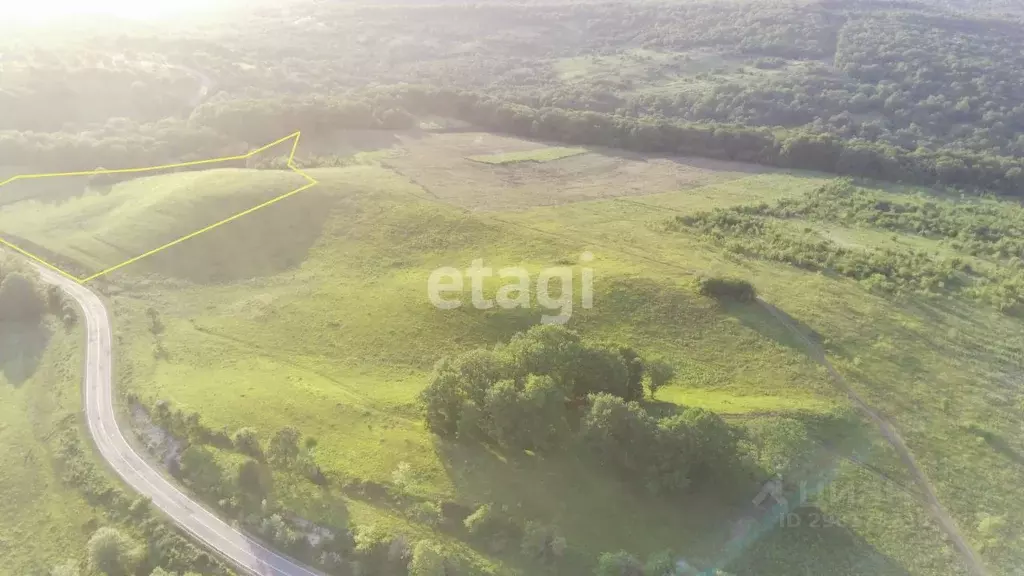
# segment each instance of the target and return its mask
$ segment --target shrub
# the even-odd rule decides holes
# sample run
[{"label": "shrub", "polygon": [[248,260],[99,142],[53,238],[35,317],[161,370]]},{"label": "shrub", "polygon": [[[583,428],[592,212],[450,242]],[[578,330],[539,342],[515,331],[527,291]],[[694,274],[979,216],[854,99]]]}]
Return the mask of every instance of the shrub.
[{"label": "shrub", "polygon": [[249,427],[245,427],[236,431],[232,438],[233,443],[238,451],[256,458],[261,458],[263,454],[258,435],[254,429]]},{"label": "shrub", "polygon": [[566,539],[557,533],[556,528],[531,521],[527,523],[522,539],[521,550],[524,556],[543,561],[551,561],[562,556],[567,548]]},{"label": "shrub", "polygon": [[126,576],[133,573],[141,560],[142,550],[138,545],[118,530],[107,527],[98,529],[89,541],[88,545],[90,566],[95,570],[110,576]]},{"label": "shrub", "polygon": [[295,427],[287,426],[280,430],[271,438],[268,449],[268,455],[273,460],[285,463],[294,461],[299,456],[299,441],[302,435]]},{"label": "shrub", "polygon": [[471,535],[487,542],[492,551],[497,552],[504,550],[510,541],[514,541],[519,536],[517,527],[507,513],[491,504],[486,504],[479,507],[475,512],[465,519],[464,524]]},{"label": "shrub", "polygon": [[492,536],[501,530],[504,520],[503,514],[499,511],[494,509],[493,504],[484,504],[468,517],[464,520],[464,524],[469,533],[474,536],[483,537],[487,537]]},{"label": "shrub", "polygon": [[706,277],[699,280],[699,291],[703,295],[718,299],[730,299],[742,302],[748,302],[756,299],[756,291],[753,285],[747,281],[740,279],[732,278]]},{"label": "shrub", "polygon": [[373,573],[380,573],[385,574],[396,573],[408,565],[410,554],[409,548],[404,537],[392,535],[389,531],[380,527],[371,525],[358,529],[355,536],[355,546],[354,551],[359,560]]},{"label": "shrub", "polygon": [[647,385],[652,398],[658,390],[666,384],[675,378],[675,370],[673,366],[662,360],[658,359],[650,359],[646,361]]},{"label": "shrub", "polygon": [[669,549],[661,552],[652,554],[645,564],[643,572],[644,576],[674,576],[676,573],[676,564],[672,553]]},{"label": "shrub", "polygon": [[249,459],[244,462],[238,467],[236,481],[239,489],[244,493],[261,500],[265,497],[268,491],[264,474],[260,466],[256,461]]},{"label": "shrub", "polygon": [[420,502],[409,507],[409,516],[415,521],[431,527],[436,527],[440,525],[443,519],[442,509],[437,503],[431,502]]},{"label": "shrub", "polygon": [[448,573],[448,561],[442,549],[436,543],[428,541],[419,541],[413,549],[410,565],[409,563],[409,576],[446,576]]},{"label": "shrub", "polygon": [[644,576],[644,565],[636,558],[624,550],[613,553],[605,553],[600,556],[597,567],[595,571],[596,576]]}]

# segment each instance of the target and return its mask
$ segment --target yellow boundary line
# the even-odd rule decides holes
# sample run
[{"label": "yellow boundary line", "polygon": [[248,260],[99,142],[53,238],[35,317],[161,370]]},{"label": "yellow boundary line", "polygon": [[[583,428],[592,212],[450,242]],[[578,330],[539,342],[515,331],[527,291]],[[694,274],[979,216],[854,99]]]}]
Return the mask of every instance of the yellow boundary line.
[{"label": "yellow boundary line", "polygon": [[68,176],[82,176],[104,174],[121,174],[140,173],[247,159],[270,148],[292,139],[294,140],[287,163],[289,169],[305,178],[309,182],[301,187],[246,210],[238,213],[137,256],[87,277],[78,277],[34,254],[0,237],[0,244],[7,247],[32,260],[80,284],[84,284],[205,233],[302,192],[318,184],[316,180],[295,166],[293,162],[302,132],[297,131],[291,134],[243,155],[139,168],[100,170],[74,172],[16,175],[0,183],[0,187],[13,181]]}]

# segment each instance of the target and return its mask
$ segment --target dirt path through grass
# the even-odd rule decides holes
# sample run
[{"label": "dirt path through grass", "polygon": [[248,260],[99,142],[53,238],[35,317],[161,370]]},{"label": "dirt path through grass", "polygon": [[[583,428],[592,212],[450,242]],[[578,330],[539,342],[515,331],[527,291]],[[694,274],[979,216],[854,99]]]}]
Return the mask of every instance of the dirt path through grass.
[{"label": "dirt path through grass", "polygon": [[852,399],[859,409],[870,417],[910,471],[925,498],[926,505],[933,517],[952,542],[970,573],[976,576],[987,576],[987,571],[977,554],[963,536],[954,520],[943,507],[937,496],[933,486],[924,471],[920,468],[899,432],[884,416],[870,407],[849,385],[842,376],[830,363],[823,348],[809,338],[772,305],[759,298],[757,303],[784,325],[804,343],[811,357],[826,368],[836,385]]}]

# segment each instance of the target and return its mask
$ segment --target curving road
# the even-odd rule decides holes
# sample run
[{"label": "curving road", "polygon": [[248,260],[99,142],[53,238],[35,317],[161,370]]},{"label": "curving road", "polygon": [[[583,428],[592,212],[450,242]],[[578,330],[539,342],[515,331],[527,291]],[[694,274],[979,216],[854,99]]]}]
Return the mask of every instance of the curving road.
[{"label": "curving road", "polygon": [[178,489],[132,449],[118,427],[113,404],[112,377],[112,332],[108,312],[102,300],[88,288],[37,264],[41,279],[46,283],[60,288],[81,306],[87,334],[87,357],[83,382],[85,392],[84,399],[89,430],[102,456],[113,470],[131,487],[148,498],[175,523],[204,545],[228,559],[237,567],[255,576],[324,576],[321,572],[315,571],[269,549],[233,528]]}]

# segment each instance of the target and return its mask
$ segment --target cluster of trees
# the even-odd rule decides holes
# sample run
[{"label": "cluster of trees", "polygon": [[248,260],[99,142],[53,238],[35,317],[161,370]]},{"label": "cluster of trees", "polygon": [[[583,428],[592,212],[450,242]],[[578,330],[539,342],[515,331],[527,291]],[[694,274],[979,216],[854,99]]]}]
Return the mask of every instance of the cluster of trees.
[{"label": "cluster of trees", "polygon": [[68,298],[56,287],[43,287],[34,273],[25,264],[0,254],[0,325],[5,325],[15,330],[20,325],[35,325],[41,322],[48,313],[60,319],[69,330],[77,321],[77,309],[72,301]]},{"label": "cluster of trees", "polygon": [[[595,572],[595,576],[676,576],[680,574],[696,574],[697,570],[693,568],[683,561],[676,560],[671,551],[668,550],[651,554],[645,562],[628,552],[622,551],[605,553],[600,556]],[[730,576],[729,574],[720,570],[715,570],[711,572],[704,571],[699,573],[713,576]]]},{"label": "cluster of trees", "polygon": [[571,406],[583,403],[590,394],[605,392],[629,401],[638,400],[644,396],[644,361],[630,348],[615,349],[583,344],[577,334],[561,327],[546,324],[516,335],[506,346],[492,350],[480,349],[452,358],[447,356],[438,362],[428,386],[421,395],[428,429],[444,437],[473,437],[481,434],[510,449],[542,451],[557,447],[564,439]]},{"label": "cluster of trees", "polygon": [[109,476],[97,467],[88,447],[83,445],[75,421],[62,422],[51,440],[63,483],[82,494],[89,503],[107,510],[108,525],[99,529],[90,540],[88,548],[88,572],[80,572],[76,563],[70,562],[54,568],[53,576],[76,576],[94,573],[122,576],[153,573],[159,575],[184,573],[188,576],[193,573],[214,576],[226,576],[231,573],[219,560],[199,548],[158,515],[152,513],[150,502],[145,498],[131,496],[110,481]]},{"label": "cluster of trees", "polygon": [[[734,207],[672,218],[669,229],[694,231],[723,245],[730,251],[751,257],[788,263],[804,269],[832,271],[863,282],[867,287],[891,294],[908,293],[938,294],[953,291],[991,304],[1004,311],[1016,311],[1024,302],[1024,278],[1018,256],[1008,267],[973,266],[960,257],[946,258],[910,247],[884,248],[870,250],[841,246],[810,228],[797,228],[777,219],[796,218],[857,224],[917,233],[932,230],[953,231],[952,222],[960,222],[954,237],[972,238],[976,245],[991,241],[990,250],[1010,250],[1015,243],[1002,241],[1000,229],[1008,232],[1018,225],[1011,220],[1001,221],[990,236],[984,220],[976,221],[972,216],[1000,211],[986,204],[947,206],[943,203],[916,203],[885,200],[869,193],[857,191],[847,180],[824,185],[803,198],[783,200],[773,206],[766,204]],[[1011,212],[1020,208],[1007,207]],[[937,220],[926,224],[933,216]]]},{"label": "cluster of trees", "polygon": [[302,131],[304,136],[314,138],[320,134],[333,132],[341,129],[362,130],[373,129],[408,129],[416,126],[415,119],[402,108],[397,108],[375,98],[337,97],[281,97],[270,99],[240,100],[223,100],[215,99],[196,108],[189,117],[189,126],[199,129],[206,128],[235,140],[255,145],[267,143],[296,131]]},{"label": "cluster of trees", "polygon": [[[183,483],[228,516],[237,519],[240,525],[303,561],[325,567],[346,565],[353,549],[352,535],[346,531],[331,530],[333,537],[310,539],[309,527],[297,522],[291,514],[272,498],[273,488],[272,466],[300,473],[315,484],[324,485],[328,481],[315,460],[316,438],[304,437],[295,427],[287,426],[277,431],[265,443],[254,428],[244,427],[231,432],[225,429],[215,431],[204,425],[197,413],[180,411],[164,401],[157,403],[151,413],[152,420],[187,445],[170,464],[170,472]],[[247,457],[235,465],[225,466],[217,456],[217,449],[235,451]]]},{"label": "cluster of trees", "polygon": [[918,291],[937,293],[963,283],[964,262],[958,259],[937,259],[927,252],[911,249],[885,249],[869,251],[843,247],[810,229],[799,231],[765,218],[750,215],[734,209],[718,209],[714,211],[674,218],[671,225],[677,229],[690,229],[723,244],[731,251],[753,257],[787,263],[809,270],[829,270],[859,280],[865,281],[887,292]]},{"label": "cluster of trees", "polygon": [[55,131],[80,129],[88,124],[101,123],[112,117],[132,118],[143,121],[153,121],[188,112],[200,87],[198,79],[187,70],[174,66],[148,66],[139,60],[129,61],[102,53],[67,47],[67,52],[52,47],[32,53],[14,51],[5,53],[5,72],[0,83],[0,126],[15,130]]},{"label": "cluster of trees", "polygon": [[[0,130],[0,158],[23,173],[68,172],[141,167],[236,156],[300,130],[308,141],[314,141],[318,135],[343,130],[408,129],[416,125],[413,116],[387,99],[376,98],[372,94],[330,98],[300,97],[235,100],[214,99],[197,107],[188,118],[170,118],[150,123],[140,123],[122,118],[114,118],[99,126],[78,132],[47,132]],[[133,174],[96,174],[81,182],[65,178],[55,187],[52,181],[19,181],[5,186],[5,199],[28,195],[56,200],[84,192],[86,186],[103,187],[138,176]],[[340,159],[327,156],[307,159],[306,165],[341,165]],[[284,168],[283,163],[263,158],[257,167]],[[219,163],[215,167],[246,166],[246,161]],[[202,170],[211,166],[199,165],[175,170]]]},{"label": "cluster of trees", "polygon": [[669,94],[650,91],[609,102],[605,111],[617,110],[629,114],[761,126],[805,127],[819,134],[830,134],[844,139],[887,144],[906,150],[962,150],[1010,156],[1024,153],[1024,140],[1019,136],[1024,120],[1024,103],[1013,87],[1021,81],[1021,39],[1010,27],[992,22],[983,23],[904,12],[883,15],[863,14],[849,19],[828,55],[835,68],[820,62],[758,58],[753,65],[758,68],[780,68],[793,64],[784,74],[759,76],[724,74],[701,78],[711,84],[706,91]]},{"label": "cluster of trees", "polygon": [[171,118],[151,123],[140,123],[122,118],[113,118],[100,126],[73,132],[52,132],[0,130],[0,157],[4,158],[5,165],[18,167],[23,173],[90,171],[100,168],[132,168],[242,154],[249,150],[245,145],[207,128],[190,126],[184,119]]},{"label": "cluster of trees", "polygon": [[934,199],[924,200],[916,199],[896,200],[856,186],[846,180],[837,180],[816,189],[805,195],[782,200],[772,207],[766,204],[747,208],[746,212],[779,218],[801,218],[850,226],[862,226],[929,237],[947,242],[951,247],[975,256],[983,256],[1003,261],[1012,268],[1024,267],[1024,210],[1019,203],[1005,202],[953,202]]},{"label": "cluster of trees", "polygon": [[530,450],[546,454],[562,448],[576,449],[625,479],[655,493],[670,494],[731,473],[735,464],[737,436],[718,416],[701,409],[686,409],[671,417],[655,418],[640,404],[646,387],[653,392],[672,378],[672,368],[661,360],[645,360],[631,348],[588,345],[575,333],[558,325],[541,325],[513,337],[508,343],[493,350],[480,349],[440,361],[421,397],[428,429],[441,436],[482,439],[512,451]]},{"label": "cluster of trees", "polygon": [[[77,562],[71,561],[55,566],[47,572],[47,576],[85,576],[89,574],[101,574],[105,576],[133,576],[144,574],[151,576],[200,576],[200,572],[189,570],[183,572],[154,565],[149,561],[150,551],[145,543],[135,538],[125,530],[110,526],[100,528],[94,532],[87,544],[87,554],[86,571],[83,571]],[[136,519],[142,521],[148,514],[149,507],[147,501],[139,500],[136,505]],[[217,574],[225,573],[219,570]]]},{"label": "cluster of trees", "polygon": [[[313,483],[324,486],[329,481],[315,462],[316,438],[303,436],[298,429],[287,425],[264,441],[256,428],[244,427],[231,432],[224,430],[213,431],[201,423],[199,415],[175,409],[168,402],[159,402],[151,413],[153,420],[176,437],[189,444],[171,466],[172,473],[195,492],[251,533],[259,536],[300,560],[335,574],[364,574],[368,576],[442,576],[453,573],[459,561],[446,547],[431,541],[410,542],[406,537],[375,525],[352,527],[320,527],[295,516],[273,499],[273,470],[289,470],[303,474]],[[217,457],[215,448],[235,451],[248,457],[238,464],[227,468]],[[420,512],[440,523],[441,510]],[[389,488],[375,483],[367,483],[386,494]]]}]

